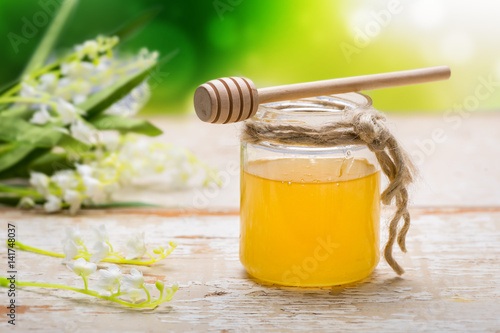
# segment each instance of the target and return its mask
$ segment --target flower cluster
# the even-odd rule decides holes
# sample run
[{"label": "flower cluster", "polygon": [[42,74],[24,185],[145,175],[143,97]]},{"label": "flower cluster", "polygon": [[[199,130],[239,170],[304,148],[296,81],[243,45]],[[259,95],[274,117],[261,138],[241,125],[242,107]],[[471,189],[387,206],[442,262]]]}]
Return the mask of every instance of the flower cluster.
[{"label": "flower cluster", "polygon": [[171,173],[164,176],[169,178],[172,187],[183,186],[189,179],[196,183],[200,178],[201,182],[214,178],[214,172],[188,151],[165,143],[156,143],[133,135],[121,136],[115,136],[109,135],[99,148],[78,157],[82,164],[75,162],[75,169],[68,169],[57,171],[51,176],[38,172],[31,171],[29,182],[37,192],[33,198],[25,197],[19,204],[27,208],[35,205],[34,198],[39,195],[45,198],[44,209],[48,212],[56,212],[65,207],[69,208],[70,213],[75,214],[84,205],[97,205],[109,202],[112,198],[113,193],[144,175],[150,174]]},{"label": "flower cluster", "polygon": [[[69,269],[82,278],[84,285],[83,289],[65,285],[58,284],[16,281],[15,284],[20,287],[33,287],[52,288],[69,290],[135,308],[154,308],[163,303],[171,300],[178,289],[178,284],[176,283],[167,288],[162,280],[158,280],[153,284],[146,284],[142,273],[136,269],[131,269],[129,274],[122,274],[120,269],[116,265],[111,265],[106,269],[99,269],[99,279],[95,290],[89,288],[89,277],[96,273],[97,269],[97,264],[87,261],[83,258],[79,258],[76,261],[66,264]],[[5,277],[0,277],[0,287],[9,288],[11,281]],[[152,296],[153,286],[160,292],[157,297]]]},{"label": "flower cluster", "polygon": [[[71,129],[82,126],[81,116],[86,113],[76,106],[84,102],[91,96],[127,76],[147,68],[156,62],[158,56],[158,52],[150,52],[146,49],[142,49],[136,57],[129,59],[121,59],[114,56],[111,49],[118,43],[118,37],[99,37],[95,40],[90,40],[75,47],[75,52],[61,60],[57,67],[47,68],[44,72],[26,76],[21,84],[19,95],[18,104],[28,103],[31,109],[37,110],[29,121],[36,124],[43,124],[59,120],[65,125],[71,125]],[[134,115],[139,111],[148,99],[150,94],[147,83],[142,83],[119,101],[103,112],[107,114]]]},{"label": "flower cluster", "polygon": [[[147,68],[156,62],[158,56],[157,52],[150,52],[146,49],[141,50],[137,57],[125,60],[113,56],[112,49],[118,42],[118,37],[99,37],[95,40],[90,40],[75,47],[75,52],[61,60],[58,66],[49,67],[33,75],[27,75],[20,84],[19,96],[11,98],[16,102],[13,107],[27,105],[30,109],[35,110],[30,120],[32,124],[42,125],[53,123],[60,131],[71,134],[74,138],[87,144],[97,143],[98,139],[98,132],[83,118],[87,113],[78,106],[92,95],[117,82],[125,77]],[[149,98],[149,86],[144,82],[136,87],[127,95],[107,109],[103,114],[108,114],[130,116],[135,114],[142,108]]]},{"label": "flower cluster", "polygon": [[[144,120],[127,118],[136,114],[149,99],[150,91],[146,79],[158,61],[158,53],[143,49],[134,57],[123,58],[115,56],[112,49],[118,42],[118,37],[99,37],[76,46],[71,54],[23,76],[22,80],[0,96],[0,110],[4,108],[12,124],[9,136],[16,144],[19,137],[23,137],[36,153],[40,152],[39,146],[47,150],[38,159],[30,161],[19,158],[16,164],[4,169],[0,166],[0,178],[2,172],[10,176],[18,173],[29,176],[29,183],[34,190],[30,193],[24,188],[10,187],[3,184],[0,192],[19,193],[17,205],[27,209],[41,203],[46,212],[58,212],[66,207],[73,215],[83,206],[107,204],[113,199],[111,195],[138,177],[154,173],[167,173],[166,177],[173,180],[171,188],[180,186],[192,179],[200,179],[205,185],[212,180],[217,180],[214,170],[207,167],[188,151],[168,144],[152,142],[129,133],[134,132],[152,136],[160,134],[161,130]],[[41,144],[36,137],[25,135],[26,128],[41,134],[40,138],[48,137],[53,138]],[[20,146],[16,151],[8,151],[12,156],[26,156],[25,146]],[[29,156],[38,156],[34,153]]]},{"label": "flower cluster", "polygon": [[[85,291],[91,295],[97,293],[103,298],[123,304],[131,306],[153,307],[166,301],[170,301],[178,288],[178,284],[173,284],[172,287],[165,288],[164,281],[158,280],[154,285],[145,283],[143,273],[134,268],[130,270],[130,274],[122,274],[121,270],[115,265],[111,265],[106,269],[99,269],[99,279],[97,285],[97,291],[89,290],[88,285],[88,277],[95,273],[97,269],[97,265],[82,258],[80,258],[66,266],[83,279]],[[159,290],[160,294],[158,298],[154,299],[150,296],[153,286]]]},{"label": "flower cluster", "polygon": [[16,240],[15,245],[18,249],[55,257],[64,258],[64,262],[66,263],[74,259],[82,258],[93,263],[104,262],[108,262],[124,264],[145,265],[151,265],[164,259],[172,253],[177,246],[176,241],[170,241],[166,248],[159,246],[153,249],[150,254],[146,245],[143,232],[132,236],[125,242],[126,254],[115,250],[110,242],[105,225],[92,229],[92,236],[89,241],[85,241],[78,227],[68,227],[66,230],[66,235],[62,242],[63,246],[63,253],[53,252],[36,248],[28,245]]},{"label": "flower cluster", "polygon": [[[153,254],[149,253],[146,246],[143,232],[132,236],[126,242],[127,254],[126,256],[121,253],[114,250],[107,233],[105,226],[103,224],[98,228],[93,228],[92,247],[87,247],[85,243],[78,227],[68,227],[66,230],[66,236],[63,241],[64,261],[67,262],[75,258],[84,258],[94,263],[102,261],[106,261],[118,263],[130,263],[147,265],[157,262],[167,257],[176,247],[177,243],[173,241],[169,242],[169,246],[166,249],[160,246],[153,250]],[[139,260],[145,256],[149,256],[149,260]]]},{"label": "flower cluster", "polygon": [[[142,273],[134,268],[130,270],[130,274],[123,274],[117,265],[109,265],[107,269],[99,269],[99,278],[96,284],[95,290],[89,289],[89,277],[96,273],[98,267],[97,262],[104,261],[123,264],[150,265],[163,259],[171,253],[178,244],[170,241],[168,249],[159,246],[153,250],[156,257],[149,253],[145,244],[143,233],[132,237],[125,243],[129,254],[125,257],[120,253],[114,251],[109,239],[105,226],[101,225],[100,227],[93,229],[93,249],[89,251],[78,227],[70,227],[66,229],[66,236],[63,240],[64,254],[57,253],[39,249],[26,245],[16,240],[15,244],[11,245],[19,249],[56,257],[63,257],[66,265],[69,269],[82,278],[84,285],[83,289],[57,284],[15,281],[18,286],[53,288],[70,290],[114,302],[131,307],[137,307],[142,308],[146,307],[153,308],[164,302],[171,300],[178,288],[176,283],[166,288],[164,282],[159,280],[154,284],[147,284]],[[8,279],[0,276],[0,286],[6,287],[10,285]],[[155,298],[151,295],[155,288],[160,292],[159,296]],[[151,259],[146,261],[139,259],[146,255]]]}]

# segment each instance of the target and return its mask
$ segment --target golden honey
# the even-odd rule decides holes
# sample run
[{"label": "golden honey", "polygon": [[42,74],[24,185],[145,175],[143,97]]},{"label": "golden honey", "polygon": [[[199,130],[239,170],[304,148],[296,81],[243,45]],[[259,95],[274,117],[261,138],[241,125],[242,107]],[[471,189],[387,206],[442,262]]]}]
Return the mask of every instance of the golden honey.
[{"label": "golden honey", "polygon": [[363,158],[317,157],[319,158],[282,158],[255,160],[244,163],[241,175],[241,215],[240,260],[250,275],[268,282],[294,286],[323,286],[343,284],[363,279],[371,273],[379,261],[380,174],[377,167]]}]

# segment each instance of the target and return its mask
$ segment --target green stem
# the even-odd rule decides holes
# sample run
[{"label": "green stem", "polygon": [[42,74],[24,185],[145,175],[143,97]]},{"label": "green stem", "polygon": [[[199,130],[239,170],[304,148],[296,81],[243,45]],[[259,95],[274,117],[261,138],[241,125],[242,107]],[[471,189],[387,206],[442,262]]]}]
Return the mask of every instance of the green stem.
[{"label": "green stem", "polygon": [[[78,59],[78,54],[75,52],[64,57],[33,72],[27,75],[34,79],[59,67],[62,63],[66,62],[70,62],[74,60]],[[1,96],[6,97],[13,95],[18,92],[21,88],[21,84],[19,83],[12,87]],[[104,51],[108,52],[112,49],[117,43],[109,43],[107,46],[107,50]]]},{"label": "green stem", "polygon": [[161,290],[160,288],[160,293],[159,300],[162,300],[163,299],[164,289],[166,288],[162,288]]},{"label": "green stem", "polygon": [[[100,261],[104,262],[108,262],[121,264],[142,265],[144,266],[153,264],[162,260],[172,253],[175,247],[171,247],[166,253],[158,257],[151,260],[146,261],[140,260],[132,260],[122,259],[106,258]],[[53,252],[44,250],[27,245],[17,240],[16,241],[15,246],[21,250],[28,251],[45,255],[61,258],[65,258],[65,254],[61,253]],[[72,259],[76,259],[81,257],[85,257],[85,254],[77,256]],[[90,256],[90,255],[87,251],[87,255]]]},{"label": "green stem", "polygon": [[7,91],[1,96],[6,97],[7,97],[12,95],[16,93],[20,90],[21,86],[20,84],[16,84]]},{"label": "green stem", "polygon": [[17,240],[16,239],[15,246],[21,250],[33,252],[41,254],[55,257],[64,258],[65,256],[65,254],[48,251],[40,249],[24,244]]},{"label": "green stem", "polygon": [[86,254],[90,254],[88,251],[87,247],[85,246],[83,242],[80,243],[80,244],[83,248]]},{"label": "green stem", "polygon": [[57,103],[52,102],[37,98],[25,97],[20,97],[14,96],[16,97],[6,97],[0,98],[0,104],[4,104],[17,102],[28,103],[37,103],[46,104],[52,106],[53,108],[57,108]]},{"label": "green stem", "polygon": [[58,289],[63,289],[72,291],[84,294],[106,300],[111,301],[123,305],[131,307],[140,308],[154,308],[165,301],[165,300],[158,299],[153,302],[147,303],[136,304],[128,302],[115,298],[115,296],[104,296],[95,291],[86,289],[81,289],[59,284],[40,283],[32,282],[16,281],[16,285],[23,287],[36,287]]},{"label": "green stem", "polygon": [[[150,303],[151,301],[151,297],[149,292],[145,286],[143,285],[142,284],[142,288],[145,292],[147,296],[147,300],[146,303]],[[161,300],[161,297],[160,298]]]},{"label": "green stem", "polygon": [[0,192],[9,193],[14,193],[19,195],[20,196],[27,196],[37,198],[42,198],[44,197],[35,190],[24,187],[14,186],[9,186],[1,184],[0,185]]},{"label": "green stem", "polygon": [[112,252],[113,254],[114,251],[112,246],[109,241],[105,240],[107,241],[105,241],[106,243],[110,248],[110,252]]},{"label": "green stem", "polygon": [[120,260],[124,260],[126,259],[118,254],[114,253],[109,253],[110,256],[113,256],[119,258]]},{"label": "green stem", "polygon": [[88,291],[88,280],[86,276],[82,274],[81,275],[81,276],[84,282],[85,290]]}]

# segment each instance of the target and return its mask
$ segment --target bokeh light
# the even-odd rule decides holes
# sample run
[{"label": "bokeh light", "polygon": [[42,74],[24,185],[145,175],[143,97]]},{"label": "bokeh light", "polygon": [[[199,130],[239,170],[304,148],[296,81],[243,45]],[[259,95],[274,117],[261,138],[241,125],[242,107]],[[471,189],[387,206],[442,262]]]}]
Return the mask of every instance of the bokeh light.
[{"label": "bokeh light", "polygon": [[[380,0],[335,1],[325,0],[312,1],[290,0],[266,1],[262,0],[218,1],[226,6],[219,9],[212,1],[188,2],[177,0],[167,2],[160,0],[106,0],[86,0],[81,2],[60,43],[62,50],[104,32],[108,33],[145,10],[162,6],[162,11],[141,31],[122,45],[121,52],[127,52],[144,46],[172,57],[162,69],[152,99],[145,111],[152,113],[181,113],[192,112],[191,97],[196,86],[211,79],[226,76],[247,76],[261,86],[284,84],[446,64],[452,67],[452,81],[368,92],[374,99],[376,107],[386,111],[445,111],[468,95],[473,94],[480,77],[487,79],[489,75],[499,76],[500,53],[495,33],[500,31],[499,2],[488,0],[418,0],[414,1]],[[33,20],[42,9],[37,0],[1,1],[0,6],[0,34],[7,37],[10,32],[21,34],[25,20]],[[0,77],[0,83],[8,82],[18,75],[43,33],[45,26],[41,26],[37,34],[15,52],[6,37],[0,56],[4,68]],[[493,94],[489,99],[481,102],[479,109],[498,109],[500,105],[500,94]]]}]

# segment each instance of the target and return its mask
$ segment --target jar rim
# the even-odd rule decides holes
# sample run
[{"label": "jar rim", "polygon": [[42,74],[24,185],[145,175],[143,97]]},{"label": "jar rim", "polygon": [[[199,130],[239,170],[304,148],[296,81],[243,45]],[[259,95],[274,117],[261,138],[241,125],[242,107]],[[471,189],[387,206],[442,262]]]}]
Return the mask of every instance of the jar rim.
[{"label": "jar rim", "polygon": [[348,93],[320,96],[315,97],[261,104],[258,111],[253,119],[259,121],[264,121],[274,119],[278,119],[297,123],[297,119],[293,119],[293,115],[320,116],[342,116],[347,111],[362,108],[367,108],[372,107],[372,99],[367,95],[360,92],[352,92]]}]

